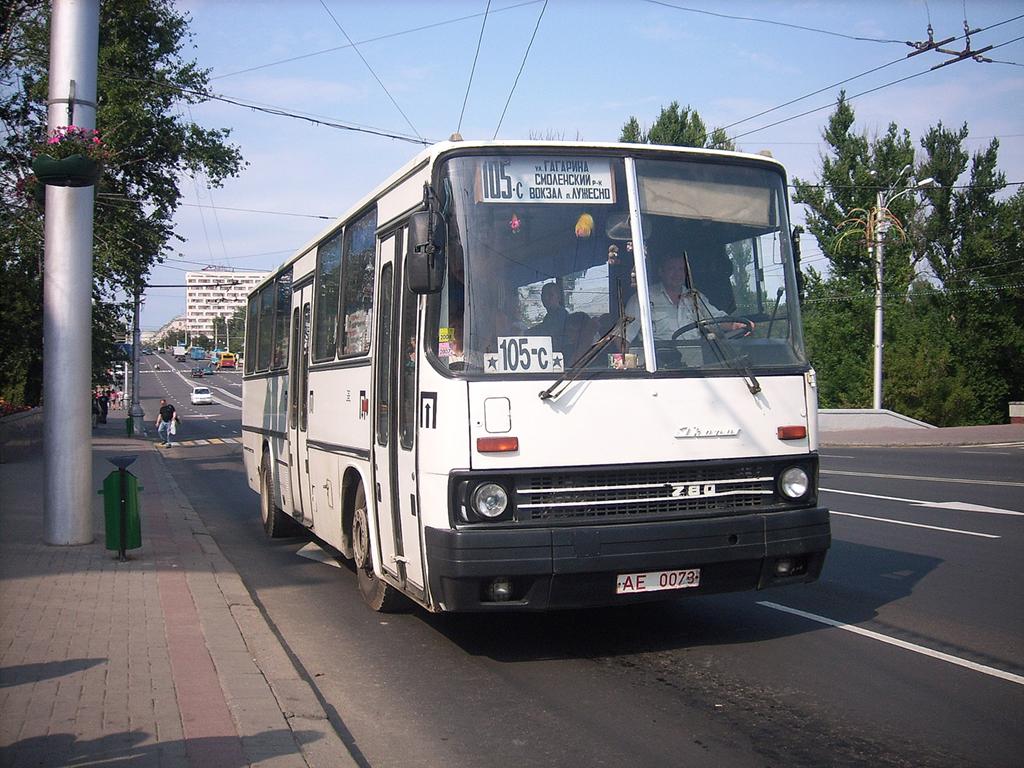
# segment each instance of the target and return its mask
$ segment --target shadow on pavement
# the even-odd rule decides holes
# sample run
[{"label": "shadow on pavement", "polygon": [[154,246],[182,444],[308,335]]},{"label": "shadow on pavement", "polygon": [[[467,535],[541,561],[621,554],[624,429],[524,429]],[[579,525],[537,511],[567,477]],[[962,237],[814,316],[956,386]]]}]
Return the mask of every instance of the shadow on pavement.
[{"label": "shadow on pavement", "polygon": [[[776,602],[843,622],[858,624],[874,620],[883,606],[909,596],[916,585],[943,561],[937,558],[834,540],[820,581],[807,585],[795,585],[754,592],[684,597],[673,600],[616,607],[535,614],[430,614],[417,609],[423,621],[471,654],[506,662],[532,661],[549,659],[608,657],[660,651],[751,643],[825,630],[825,626],[798,617],[783,615],[758,605],[759,601]],[[856,574],[855,582],[829,575]]]},{"label": "shadow on pavement", "polygon": [[[250,760],[265,760],[296,753],[298,749],[287,751],[272,748],[273,738],[284,734],[291,740],[292,731],[269,731],[253,737],[257,742],[250,757],[243,755],[238,737],[208,737],[155,742],[152,734],[139,730],[131,730],[107,735],[93,739],[78,739],[74,734],[64,733],[27,738],[0,749],[0,766],[24,765],[42,768],[107,764],[122,766],[184,765],[191,764],[216,765],[220,768],[243,768],[250,765]],[[309,732],[294,731],[295,738],[303,740],[315,740],[319,735]]]},{"label": "shadow on pavement", "polygon": [[33,663],[0,668],[0,688],[10,687],[26,683],[32,683],[76,673],[107,662],[107,658],[82,658],[60,661]]}]

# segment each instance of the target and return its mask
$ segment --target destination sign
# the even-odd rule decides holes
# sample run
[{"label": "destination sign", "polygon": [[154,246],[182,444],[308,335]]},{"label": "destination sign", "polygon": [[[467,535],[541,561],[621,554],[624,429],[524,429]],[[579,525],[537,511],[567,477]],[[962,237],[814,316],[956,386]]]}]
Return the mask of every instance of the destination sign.
[{"label": "destination sign", "polygon": [[616,202],[612,163],[610,158],[564,157],[514,157],[486,158],[478,161],[476,201],[487,203],[541,203],[612,204]]}]

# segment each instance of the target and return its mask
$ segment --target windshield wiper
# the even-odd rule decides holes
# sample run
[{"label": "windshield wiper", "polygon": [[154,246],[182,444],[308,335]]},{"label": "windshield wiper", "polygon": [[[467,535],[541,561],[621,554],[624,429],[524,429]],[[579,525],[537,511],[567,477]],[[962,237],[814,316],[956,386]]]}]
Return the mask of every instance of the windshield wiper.
[{"label": "windshield wiper", "polygon": [[[707,341],[709,346],[722,363],[742,376],[746,385],[752,396],[756,396],[761,390],[760,384],[747,363],[747,356],[735,354],[734,347],[723,334],[719,334],[711,331],[708,326],[715,323],[715,318],[703,297],[699,292],[693,291],[697,320],[696,324],[699,331]],[[727,354],[726,347],[732,354]]]},{"label": "windshield wiper", "polygon": [[598,354],[607,344],[617,338],[625,339],[628,325],[636,319],[621,313],[619,318],[607,332],[595,342],[570,365],[565,366],[561,375],[546,389],[539,393],[539,397],[544,400],[557,398],[578,375]]}]

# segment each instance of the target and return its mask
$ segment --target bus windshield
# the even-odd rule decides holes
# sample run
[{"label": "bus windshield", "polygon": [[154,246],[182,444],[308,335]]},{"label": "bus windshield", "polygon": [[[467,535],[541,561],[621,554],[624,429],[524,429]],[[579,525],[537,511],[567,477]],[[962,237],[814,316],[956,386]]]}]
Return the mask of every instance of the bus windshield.
[{"label": "bus windshield", "polygon": [[[755,374],[806,366],[801,336],[783,174],[768,167],[712,158],[645,156],[628,163],[624,158],[586,154],[533,155],[510,154],[450,158],[441,170],[438,196],[448,224],[446,285],[432,300],[428,336],[435,361],[450,372],[491,376],[558,375],[574,365],[614,375],[643,375],[663,370],[690,376],[741,368]],[[639,222],[630,217],[631,209],[640,211]],[[635,185],[626,177],[635,172]]]}]

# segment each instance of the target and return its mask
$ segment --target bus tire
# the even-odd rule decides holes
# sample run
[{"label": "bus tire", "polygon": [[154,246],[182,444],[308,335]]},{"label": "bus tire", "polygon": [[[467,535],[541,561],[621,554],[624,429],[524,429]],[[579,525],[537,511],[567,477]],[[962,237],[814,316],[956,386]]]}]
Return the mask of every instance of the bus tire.
[{"label": "bus tire", "polygon": [[266,454],[264,455],[260,470],[260,509],[262,525],[266,534],[269,538],[278,538],[290,535],[294,532],[294,522],[276,505],[276,490],[271,467]]},{"label": "bus tire", "polygon": [[361,484],[356,491],[352,527],[352,545],[359,590],[364,600],[371,609],[378,612],[394,612],[402,606],[402,597],[396,589],[377,577],[374,572],[370,548],[369,523],[365,493]]}]

